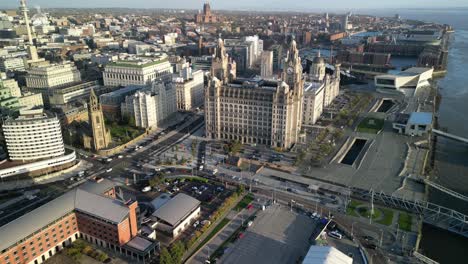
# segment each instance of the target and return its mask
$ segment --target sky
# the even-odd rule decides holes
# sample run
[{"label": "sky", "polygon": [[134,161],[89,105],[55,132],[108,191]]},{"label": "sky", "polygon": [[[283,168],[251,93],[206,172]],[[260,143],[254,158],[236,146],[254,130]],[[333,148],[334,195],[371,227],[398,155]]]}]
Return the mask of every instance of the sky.
[{"label": "sky", "polygon": [[[370,0],[254,0],[211,0],[210,2],[213,10],[219,9],[242,10],[276,10],[295,11],[318,10],[334,10],[351,9],[376,8],[429,8],[452,7],[468,7],[468,0]],[[169,8],[192,9],[201,9],[205,1],[201,0],[100,0],[27,0],[28,6],[40,6],[44,8],[51,7],[119,7],[142,8]],[[0,7],[7,8],[17,7],[19,0],[0,0]]]}]

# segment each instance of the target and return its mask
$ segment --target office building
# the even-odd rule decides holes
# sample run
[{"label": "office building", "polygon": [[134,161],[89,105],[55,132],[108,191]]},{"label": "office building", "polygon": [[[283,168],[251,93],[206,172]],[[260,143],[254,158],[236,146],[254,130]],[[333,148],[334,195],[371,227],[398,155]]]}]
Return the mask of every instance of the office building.
[{"label": "office building", "polygon": [[107,86],[118,86],[141,85],[147,85],[154,81],[159,79],[170,80],[172,76],[172,68],[170,63],[166,57],[160,57],[162,58],[146,59],[137,58],[122,60],[116,62],[112,62],[107,64],[103,73],[104,85]]},{"label": "office building", "polygon": [[6,120],[3,125],[3,134],[5,138],[9,159],[13,161],[28,161],[52,158],[65,155],[65,151],[60,123],[57,117],[49,117],[40,111],[30,115],[22,115],[15,119],[11,118]]},{"label": "office building", "polygon": [[239,79],[229,72],[229,58],[224,47],[223,41],[219,40],[217,49],[214,59],[210,78],[205,93],[205,111],[206,133],[207,138],[230,141],[238,141],[245,144],[262,144],[285,149],[289,148],[299,140],[302,122],[302,115],[304,83],[301,61],[295,40],[292,40],[286,57],[283,63],[282,81],[269,81],[261,79]]},{"label": "office building", "polygon": [[154,241],[138,235],[139,229],[139,210],[138,203],[132,200],[124,201],[116,198],[116,187],[102,179],[95,179],[94,182],[88,182],[79,187],[68,192],[9,223],[0,227],[0,237],[2,238],[0,258],[0,264],[17,263],[24,264],[28,263],[35,264],[43,263],[48,259],[78,239],[82,239],[128,257],[134,263],[149,263],[150,258],[155,255],[158,248],[158,243]]},{"label": "office building", "polygon": [[152,91],[138,91],[134,94],[126,97],[124,102],[121,105],[121,113],[122,117],[125,116],[133,117],[135,121],[135,126],[148,129],[153,129],[157,128],[158,124],[156,109],[156,100],[155,95],[150,92]]},{"label": "office building", "polygon": [[24,71],[25,69],[25,61],[23,58],[15,57],[1,57],[0,60],[0,71],[4,72],[15,71]]},{"label": "office building", "polygon": [[68,85],[63,87],[59,87],[54,89],[50,89],[48,92],[49,104],[53,106],[58,106],[67,104],[81,99],[88,98],[92,89],[97,90],[101,88],[98,81],[90,81],[90,82]]},{"label": "office building", "polygon": [[44,107],[43,99],[42,94],[38,93],[34,93],[26,92],[20,97],[18,97],[18,102],[19,106],[23,109],[42,108]]},{"label": "office building", "polygon": [[262,52],[261,61],[261,77],[264,78],[269,78],[273,76],[273,51],[264,51]]},{"label": "office building", "polygon": [[340,64],[335,64],[333,74],[326,74],[326,64],[324,59],[319,55],[314,58],[310,67],[308,76],[308,80],[305,84],[304,89],[303,124],[305,126],[311,126],[315,124],[322,114],[325,108],[329,107],[334,99],[339,95],[340,85]]},{"label": "office building", "polygon": [[156,228],[161,231],[174,237],[178,236],[194,222],[201,215],[200,206],[201,202],[194,198],[183,193],[180,193],[167,201],[154,212],[152,216],[157,222]]},{"label": "office building", "polygon": [[50,89],[72,83],[80,82],[81,78],[79,70],[70,62],[66,62],[61,64],[45,65],[38,66],[30,68],[26,76],[26,84],[27,88],[43,92]]},{"label": "office building", "polygon": [[189,64],[183,60],[182,65],[186,65],[179,70],[178,75],[174,75],[173,80],[173,85],[175,85],[177,96],[177,108],[180,110],[189,111],[196,107],[203,105],[204,101],[204,73],[200,70],[193,72]]},{"label": "office building", "polygon": [[126,97],[133,94],[139,90],[146,89],[148,86],[139,86],[132,85],[134,86],[127,86],[123,88],[107,93],[100,95],[99,98],[102,108],[103,112],[107,118],[112,119],[116,119],[120,117],[121,109],[121,105],[125,100]]}]

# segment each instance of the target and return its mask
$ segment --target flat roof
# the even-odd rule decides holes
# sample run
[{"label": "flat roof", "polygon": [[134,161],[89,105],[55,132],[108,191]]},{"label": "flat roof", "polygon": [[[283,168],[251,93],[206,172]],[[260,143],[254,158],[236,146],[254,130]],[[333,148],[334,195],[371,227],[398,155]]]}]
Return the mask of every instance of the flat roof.
[{"label": "flat roof", "polygon": [[139,236],[137,236],[132,239],[126,244],[125,245],[132,248],[136,249],[143,252],[145,251],[153,245],[153,242]]},{"label": "flat roof", "polygon": [[433,117],[432,113],[426,112],[414,112],[412,113],[411,114],[408,123],[413,124],[424,125],[428,125],[432,124],[432,117]]},{"label": "flat roof", "polygon": [[179,193],[169,201],[162,206],[151,215],[166,222],[174,227],[180,222],[184,219],[193,211],[200,206],[200,201],[188,195],[181,193]]}]

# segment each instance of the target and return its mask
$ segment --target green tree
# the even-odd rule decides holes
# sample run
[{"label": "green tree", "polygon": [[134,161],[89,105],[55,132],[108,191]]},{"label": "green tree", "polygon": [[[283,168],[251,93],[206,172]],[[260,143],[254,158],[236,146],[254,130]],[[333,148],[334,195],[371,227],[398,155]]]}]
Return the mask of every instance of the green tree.
[{"label": "green tree", "polygon": [[161,251],[160,256],[160,264],[174,264],[172,257],[167,248],[163,248]]},{"label": "green tree", "polygon": [[182,263],[182,259],[185,252],[185,245],[179,240],[171,246],[170,252],[172,259],[173,263],[178,264]]},{"label": "green tree", "polygon": [[239,185],[237,188],[236,192],[239,196],[240,195],[245,192],[245,187],[243,185]]}]

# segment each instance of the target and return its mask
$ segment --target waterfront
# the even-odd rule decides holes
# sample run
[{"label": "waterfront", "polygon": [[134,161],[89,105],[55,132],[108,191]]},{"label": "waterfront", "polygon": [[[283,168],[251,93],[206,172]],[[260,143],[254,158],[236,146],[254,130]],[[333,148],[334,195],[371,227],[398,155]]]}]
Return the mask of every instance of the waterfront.
[{"label": "waterfront", "polygon": [[[447,76],[439,80],[440,93],[442,98],[439,110],[439,125],[451,133],[465,137],[468,135],[468,117],[467,113],[468,107],[466,103],[468,99],[468,76],[467,72],[468,66],[468,9],[443,9],[439,10],[387,10],[385,14],[377,12],[375,14],[388,16],[398,13],[404,18],[414,19],[449,24],[457,30],[453,34],[449,52],[449,60]],[[437,150],[435,155],[436,175],[435,181],[462,194],[468,195],[468,146],[451,140],[439,138],[436,145]],[[464,250],[468,247],[468,239],[431,226],[423,225],[423,238],[421,244],[421,249],[424,254],[442,263],[459,263],[465,254]],[[462,212],[468,215],[468,205],[441,192],[430,189],[429,200],[434,203],[449,207]]]}]

